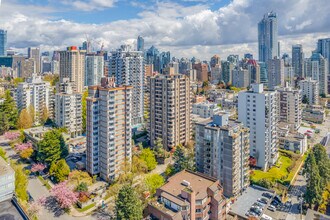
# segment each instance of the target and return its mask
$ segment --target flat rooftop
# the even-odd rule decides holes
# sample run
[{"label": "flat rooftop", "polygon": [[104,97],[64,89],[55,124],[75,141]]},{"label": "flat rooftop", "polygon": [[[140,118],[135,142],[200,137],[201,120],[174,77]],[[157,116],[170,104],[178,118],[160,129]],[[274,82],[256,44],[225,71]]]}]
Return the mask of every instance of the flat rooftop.
[{"label": "flat rooftop", "polygon": [[188,187],[182,184],[183,180],[188,181],[190,184],[191,189],[195,192],[196,192],[196,199],[204,199],[207,195],[207,188],[212,186],[213,185],[217,182],[217,180],[213,178],[202,174],[184,170],[169,178],[167,183],[163,186],[160,189],[164,191],[177,197],[180,197],[181,193],[181,189],[182,191]]},{"label": "flat rooftop", "polygon": [[24,220],[23,218],[19,212],[10,200],[8,200],[6,201],[0,202],[0,220]]},{"label": "flat rooftop", "polygon": [[0,158],[0,175],[5,175],[14,173],[14,171],[10,165],[1,157]]}]

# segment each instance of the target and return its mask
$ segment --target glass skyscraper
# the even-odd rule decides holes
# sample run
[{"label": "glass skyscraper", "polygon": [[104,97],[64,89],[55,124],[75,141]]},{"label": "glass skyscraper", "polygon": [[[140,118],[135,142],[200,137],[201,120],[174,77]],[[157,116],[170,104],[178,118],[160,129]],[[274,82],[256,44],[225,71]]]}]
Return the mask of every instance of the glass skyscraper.
[{"label": "glass skyscraper", "polygon": [[258,23],[258,39],[259,61],[262,62],[267,62],[269,59],[273,59],[275,57],[279,57],[279,54],[278,33],[277,14],[273,12],[264,15],[263,19]]},{"label": "glass skyscraper", "polygon": [[7,31],[0,29],[0,56],[7,56]]},{"label": "glass skyscraper", "polygon": [[143,37],[139,36],[138,35],[137,44],[137,51],[144,51],[144,41]]}]

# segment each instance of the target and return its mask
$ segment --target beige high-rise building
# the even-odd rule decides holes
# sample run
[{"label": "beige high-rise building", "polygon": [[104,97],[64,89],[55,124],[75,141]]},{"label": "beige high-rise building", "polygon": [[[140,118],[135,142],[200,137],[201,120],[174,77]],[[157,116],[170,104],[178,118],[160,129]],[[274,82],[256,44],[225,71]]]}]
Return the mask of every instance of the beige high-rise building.
[{"label": "beige high-rise building", "polygon": [[301,91],[299,90],[293,89],[287,86],[285,87],[277,90],[279,94],[279,121],[282,122],[288,123],[293,130],[298,130],[300,127],[302,120],[302,116],[301,95]]},{"label": "beige high-rise building", "polygon": [[70,46],[72,47],[68,47],[66,51],[60,51],[60,79],[66,78],[70,78],[70,82],[74,82],[76,88],[76,92],[83,92],[85,79],[84,81],[85,75],[85,59],[86,51],[80,50],[78,50],[76,46]]},{"label": "beige high-rise building", "polygon": [[268,60],[267,64],[268,72],[268,88],[273,90],[275,87],[280,86],[284,86],[284,60],[282,59],[275,58],[273,59]]},{"label": "beige high-rise building", "polygon": [[159,75],[150,78],[150,126],[149,133],[151,144],[151,146],[154,146],[156,139],[160,137],[163,141],[163,146],[169,148],[175,147],[180,144],[185,144],[191,139],[191,120],[190,116],[191,112],[191,96],[190,81],[188,77],[180,74],[174,75]]},{"label": "beige high-rise building", "polygon": [[131,137],[132,133],[131,128],[132,105],[131,103],[133,86],[115,86],[114,79],[102,78],[101,85],[89,87],[89,95],[87,99],[87,145],[86,152],[87,156],[86,169],[92,175],[99,174],[101,178],[107,181],[113,181],[124,171],[125,165],[129,164],[131,160],[131,150],[132,146]]},{"label": "beige high-rise building", "polygon": [[55,96],[55,122],[58,127],[62,127],[67,129],[72,138],[78,136],[82,134],[82,93],[75,92],[73,83],[70,83],[68,78],[63,78],[56,88],[61,88]]}]

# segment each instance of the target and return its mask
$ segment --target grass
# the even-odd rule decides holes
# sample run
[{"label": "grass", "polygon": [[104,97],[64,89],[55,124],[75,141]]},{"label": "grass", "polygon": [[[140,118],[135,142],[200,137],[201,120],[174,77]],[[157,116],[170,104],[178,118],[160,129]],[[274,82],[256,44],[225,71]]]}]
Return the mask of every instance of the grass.
[{"label": "grass", "polygon": [[277,164],[267,171],[255,170],[251,176],[252,180],[256,182],[262,179],[265,179],[275,183],[276,180],[280,180],[283,179],[287,177],[289,173],[288,174],[288,169],[291,165],[292,163],[292,159],[286,156],[280,154]]},{"label": "grass", "polygon": [[42,176],[38,175],[38,178],[49,191],[51,188],[51,187],[47,180],[45,180]]},{"label": "grass", "polygon": [[81,209],[77,207],[76,210],[77,208],[78,212],[83,212],[88,210],[94,207],[95,205],[95,203],[93,203]]}]

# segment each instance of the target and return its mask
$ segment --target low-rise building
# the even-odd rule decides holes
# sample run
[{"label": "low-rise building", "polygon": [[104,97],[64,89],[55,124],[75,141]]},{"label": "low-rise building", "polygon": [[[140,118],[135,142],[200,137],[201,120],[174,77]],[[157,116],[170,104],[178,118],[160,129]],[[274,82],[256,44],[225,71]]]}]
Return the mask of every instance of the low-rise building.
[{"label": "low-rise building", "polygon": [[309,106],[304,109],[303,108],[302,117],[303,120],[315,123],[321,124],[326,121],[325,120],[326,118],[325,111],[321,106],[313,105],[314,106]]},{"label": "low-rise building", "polygon": [[278,126],[278,131],[279,147],[283,149],[292,151],[296,153],[303,154],[305,153],[308,148],[307,137],[307,135],[302,134],[298,132],[292,132],[292,128],[291,130],[292,125],[284,123],[279,123]]},{"label": "low-rise building", "polygon": [[15,172],[7,162],[1,157],[0,158],[0,202],[11,199],[13,197],[15,190]]},{"label": "low-rise building", "polygon": [[219,113],[221,109],[220,108],[216,103],[206,102],[202,102],[204,103],[197,103],[192,105],[192,113],[201,116],[199,117],[208,118],[212,117],[215,115]]},{"label": "low-rise building", "polygon": [[159,189],[158,188],[156,193],[157,201],[150,202],[148,206],[148,211],[151,217],[157,219],[179,220],[186,219],[214,219],[221,220],[226,218],[225,205],[226,207],[226,201],[223,195],[223,190],[218,180],[203,174],[185,170],[184,170],[169,178],[167,183]]}]

